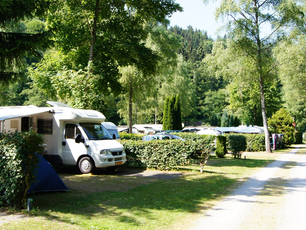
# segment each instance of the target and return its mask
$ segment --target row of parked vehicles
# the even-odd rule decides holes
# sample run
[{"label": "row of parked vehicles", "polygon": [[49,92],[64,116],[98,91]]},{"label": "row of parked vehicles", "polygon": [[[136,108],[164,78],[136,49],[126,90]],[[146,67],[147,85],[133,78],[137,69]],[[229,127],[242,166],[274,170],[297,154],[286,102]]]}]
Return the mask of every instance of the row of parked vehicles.
[{"label": "row of parked vehicles", "polygon": [[[117,127],[113,124],[105,121],[105,117],[102,113],[92,110],[74,109],[62,103],[49,101],[47,103],[53,107],[17,106],[0,107],[0,132],[28,131],[31,127],[43,135],[45,140],[45,150],[42,154],[44,158],[54,165],[77,165],[79,169],[82,173],[90,173],[96,168],[101,168],[114,169],[119,166],[123,165],[126,161],[126,155],[123,147],[116,139],[120,139]],[[147,135],[142,138],[143,141],[160,140],[183,139],[177,136],[166,133],[158,133]],[[223,132],[232,132],[234,128],[229,128],[222,130],[218,129],[192,130],[184,130],[182,131],[196,132],[200,134],[210,134],[217,135]],[[240,132],[243,127],[234,127],[236,132]]]}]

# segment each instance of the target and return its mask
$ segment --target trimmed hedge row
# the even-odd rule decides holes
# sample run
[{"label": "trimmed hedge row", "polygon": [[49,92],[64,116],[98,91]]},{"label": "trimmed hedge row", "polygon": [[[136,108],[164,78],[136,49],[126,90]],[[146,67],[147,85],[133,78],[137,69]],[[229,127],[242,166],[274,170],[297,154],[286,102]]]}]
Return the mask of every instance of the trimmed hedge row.
[{"label": "trimmed hedge row", "polygon": [[228,148],[231,150],[234,157],[235,158],[241,158],[242,152],[246,150],[247,142],[247,138],[243,135],[229,135],[227,136],[228,140]]},{"label": "trimmed hedge row", "polygon": [[128,166],[153,168],[161,170],[169,170],[188,163],[189,159],[196,159],[200,162],[201,168],[205,165],[208,159],[210,154],[214,149],[214,144],[213,144],[215,137],[211,136],[207,136],[196,140],[188,140],[184,141],[176,140],[164,140],[144,141],[124,140],[120,140],[120,142],[124,147],[126,152],[127,158],[127,164]]},{"label": "trimmed hedge row", "polygon": [[245,135],[247,144],[246,149],[245,151],[252,152],[261,151],[265,151],[265,135],[263,134],[245,134],[243,135],[244,137]]},{"label": "trimmed hedge row", "polygon": [[[224,157],[224,156],[227,152],[227,148],[229,148],[230,150],[228,137],[232,135],[243,136],[246,138],[246,147],[244,151],[253,152],[261,151],[265,151],[265,135],[263,134],[228,134],[224,135],[220,135],[216,137],[216,155],[219,157]],[[193,140],[200,139],[208,135],[201,135],[193,133],[172,133],[186,140]]]},{"label": "trimmed hedge row", "polygon": [[[136,167],[146,167],[160,169],[164,170],[174,168],[178,165],[183,165],[192,157],[188,149],[188,145],[192,146],[193,150],[190,152],[196,152],[195,148],[201,149],[206,149],[205,144],[212,151],[214,144],[216,149],[216,155],[219,157],[224,157],[228,149],[233,153],[234,157],[241,157],[241,152],[244,151],[252,152],[261,151],[265,151],[265,134],[230,134],[219,136],[201,135],[194,133],[189,133],[177,132],[172,134],[177,135],[185,140],[184,144],[178,144],[179,142],[172,140],[172,145],[163,146],[168,142],[162,142],[163,144],[157,144],[156,140],[154,143],[141,141],[144,134],[138,134],[120,133],[121,141],[125,146],[127,154],[127,164]],[[183,160],[180,155],[175,154],[180,152],[184,152],[188,153]],[[200,165],[204,165],[206,156],[201,156]],[[240,141],[236,142],[235,138],[229,138],[229,136],[237,136]],[[202,142],[204,143],[201,148],[195,146]],[[239,144],[236,148],[234,142]],[[236,151],[240,148],[244,150]],[[216,138],[216,145],[214,142]],[[129,139],[129,142],[125,141]]]},{"label": "trimmed hedge row", "polygon": [[119,135],[122,140],[141,140],[144,135],[145,134],[137,134],[122,132],[121,131]]}]

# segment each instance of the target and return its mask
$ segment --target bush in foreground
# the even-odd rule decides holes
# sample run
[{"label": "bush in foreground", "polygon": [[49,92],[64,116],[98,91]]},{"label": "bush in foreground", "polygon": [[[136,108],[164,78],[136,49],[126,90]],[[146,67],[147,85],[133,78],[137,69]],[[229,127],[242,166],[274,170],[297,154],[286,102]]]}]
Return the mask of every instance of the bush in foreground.
[{"label": "bush in foreground", "polygon": [[0,138],[0,206],[9,207],[20,209],[24,208],[26,204],[26,196],[27,192],[35,178],[35,170],[39,160],[36,153],[40,152],[43,141],[43,137],[32,130],[28,132],[17,133],[0,133]]}]

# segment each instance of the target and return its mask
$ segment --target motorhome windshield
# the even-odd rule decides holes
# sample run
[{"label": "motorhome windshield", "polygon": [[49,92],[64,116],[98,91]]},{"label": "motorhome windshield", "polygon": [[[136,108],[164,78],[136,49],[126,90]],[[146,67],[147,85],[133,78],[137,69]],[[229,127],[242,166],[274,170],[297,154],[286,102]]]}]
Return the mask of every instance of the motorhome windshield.
[{"label": "motorhome windshield", "polygon": [[108,132],[101,124],[93,123],[80,123],[81,127],[83,128],[87,135],[90,141],[91,140],[99,140],[112,139],[111,135]]}]

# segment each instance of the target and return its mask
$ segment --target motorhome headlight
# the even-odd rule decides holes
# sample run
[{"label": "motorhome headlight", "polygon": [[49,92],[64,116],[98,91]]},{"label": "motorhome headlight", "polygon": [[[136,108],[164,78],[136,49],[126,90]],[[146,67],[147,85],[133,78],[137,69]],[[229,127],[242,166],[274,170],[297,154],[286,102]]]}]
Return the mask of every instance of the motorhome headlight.
[{"label": "motorhome headlight", "polygon": [[112,156],[112,154],[110,150],[106,149],[105,150],[101,150],[100,153],[100,155]]}]

